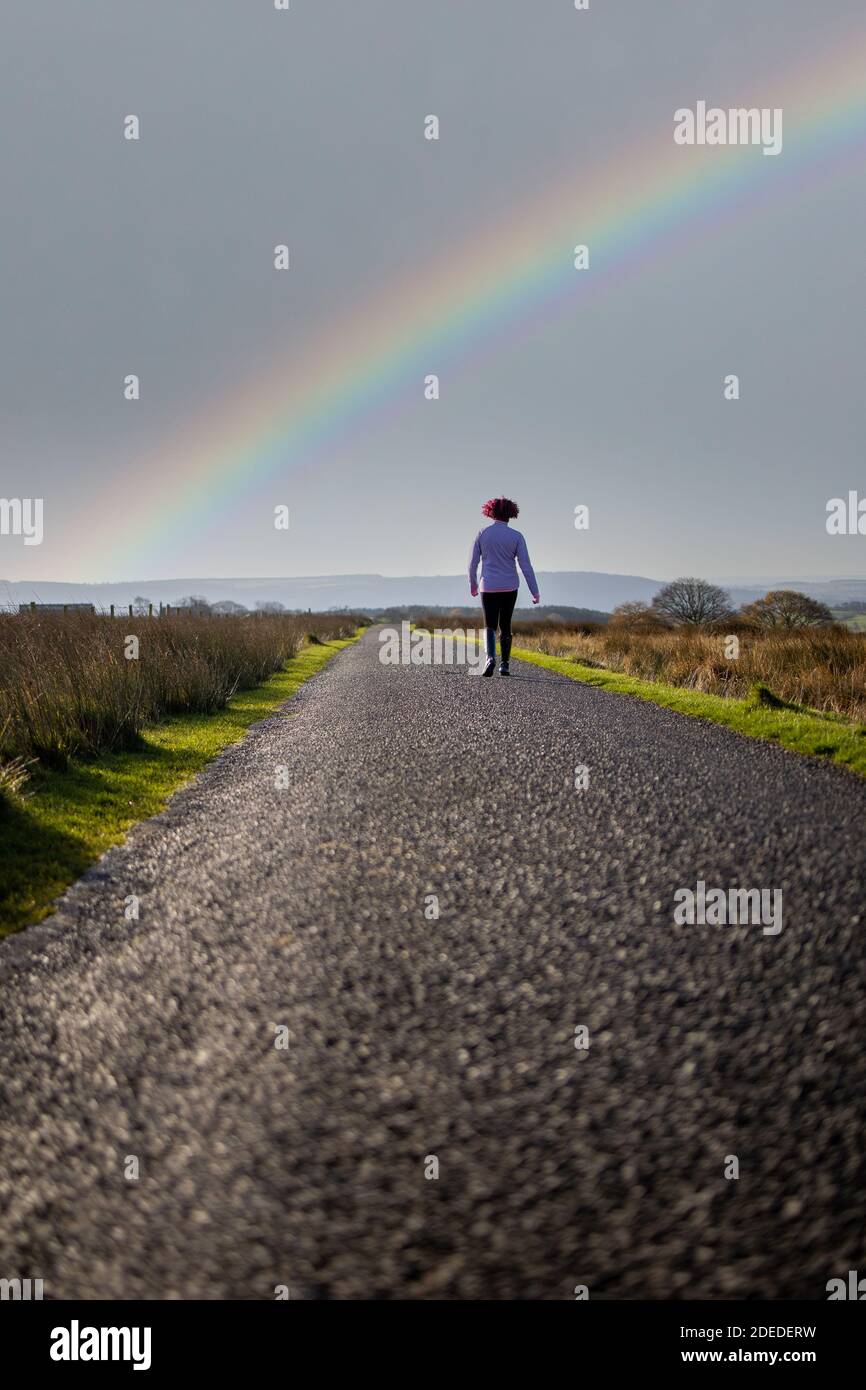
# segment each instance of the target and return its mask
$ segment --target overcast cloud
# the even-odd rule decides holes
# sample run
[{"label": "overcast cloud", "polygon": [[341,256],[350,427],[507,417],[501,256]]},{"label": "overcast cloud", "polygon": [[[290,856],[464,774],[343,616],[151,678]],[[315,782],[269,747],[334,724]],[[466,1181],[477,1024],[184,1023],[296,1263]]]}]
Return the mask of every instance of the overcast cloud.
[{"label": "overcast cloud", "polygon": [[[556,179],[582,180],[601,157],[616,163],[647,135],[671,142],[674,110],[705,97],[727,107],[845,40],[866,35],[862,0],[595,0],[584,15],[562,0],[293,0],[288,15],[259,0],[4,0],[0,49],[0,241],[2,496],[45,498],[45,541],[38,547],[0,536],[0,578],[89,580],[182,575],[441,574],[462,570],[484,498],[501,490],[517,498],[536,569],[591,569],[644,574],[863,575],[866,537],[826,535],[826,499],[865,487],[863,355],[865,191],[862,153],[712,227],[661,246],[633,279],[607,286],[569,314],[511,326],[468,360],[430,360],[429,372],[442,371],[442,398],[434,404],[402,395],[340,434],[313,461],[289,460],[275,493],[292,507],[289,534],[262,525],[262,495],[255,489],[184,537],[136,551],[136,500],[149,486],[141,464],[178,430],[289,351],[301,355],[321,327],[493,222],[502,223]],[[128,503],[107,538],[99,498],[120,477]],[[273,245],[290,241],[293,269],[282,279],[272,268]],[[740,374],[742,399],[724,402],[721,385],[727,372]],[[142,400],[123,400],[125,373],[141,375]],[[121,138],[126,113],[141,116],[141,141]],[[441,117],[440,142],[423,140],[424,115]],[[573,529],[575,504],[590,506],[590,530]],[[128,533],[134,573],[115,557]]]}]

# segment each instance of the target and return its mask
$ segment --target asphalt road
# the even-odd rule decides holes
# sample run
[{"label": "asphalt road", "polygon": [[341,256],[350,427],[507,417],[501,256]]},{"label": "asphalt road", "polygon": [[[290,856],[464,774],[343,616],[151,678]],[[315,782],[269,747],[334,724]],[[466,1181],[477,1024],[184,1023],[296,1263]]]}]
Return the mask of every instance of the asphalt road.
[{"label": "asphalt road", "polygon": [[[866,1271],[864,837],[865,785],[842,771],[627,698],[607,694],[515,662],[512,680],[471,678],[465,670],[383,667],[371,631],[118,847],[67,893],[54,917],[0,946],[0,1277],[43,1277],[46,1298],[271,1298],[280,1284],[295,1298],[572,1298],[579,1284],[594,1298],[824,1298],[827,1279]],[[783,930],[674,923],[674,892],[698,883],[783,890]],[[140,897],[139,920],[124,920],[124,898]],[[575,789],[576,765],[589,767],[589,788]],[[588,1027],[588,1049],[574,1048],[578,1026]]]}]

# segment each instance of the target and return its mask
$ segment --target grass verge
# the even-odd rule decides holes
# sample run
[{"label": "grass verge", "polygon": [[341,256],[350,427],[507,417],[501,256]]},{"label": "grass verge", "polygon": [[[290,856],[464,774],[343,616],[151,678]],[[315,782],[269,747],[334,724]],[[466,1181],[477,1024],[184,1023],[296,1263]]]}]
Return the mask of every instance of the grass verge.
[{"label": "grass verge", "polygon": [[763,687],[756,687],[754,696],[748,699],[729,698],[586,666],[574,661],[515,647],[512,656],[581,682],[619,694],[631,695],[686,715],[705,719],[747,735],[776,743],[794,752],[827,758],[866,777],[866,725],[850,722],[837,715],[825,714],[781,701]]},{"label": "grass verge", "polygon": [[283,669],[258,686],[238,694],[218,713],[173,716],[145,729],[142,748],[72,762],[65,772],[36,772],[27,783],[27,795],[6,800],[0,807],[0,938],[47,916],[55,898],[110,846],[119,843],[132,825],[159,812],[176,790],[189,781],[221,751],[242,738],[251,725],[267,717],[355,637],[305,646]]}]

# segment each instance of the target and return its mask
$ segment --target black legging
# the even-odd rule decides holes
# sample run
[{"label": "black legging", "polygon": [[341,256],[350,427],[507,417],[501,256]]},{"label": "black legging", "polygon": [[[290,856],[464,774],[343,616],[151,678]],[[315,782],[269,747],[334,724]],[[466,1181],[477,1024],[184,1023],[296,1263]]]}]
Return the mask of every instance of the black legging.
[{"label": "black legging", "polygon": [[502,662],[507,662],[510,657],[512,641],[511,622],[518,591],[483,592],[481,595],[486,628],[493,631],[495,640],[495,633],[498,626],[500,633],[500,649]]}]

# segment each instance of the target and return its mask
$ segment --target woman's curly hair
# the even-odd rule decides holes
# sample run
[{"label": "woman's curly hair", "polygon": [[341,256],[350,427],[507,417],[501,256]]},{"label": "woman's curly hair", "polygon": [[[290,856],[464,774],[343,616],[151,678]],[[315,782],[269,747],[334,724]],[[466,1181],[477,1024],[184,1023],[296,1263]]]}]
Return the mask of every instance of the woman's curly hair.
[{"label": "woman's curly hair", "polygon": [[515,502],[505,497],[499,497],[488,500],[482,507],[482,515],[497,521],[507,521],[517,517],[519,513],[519,508]]}]

